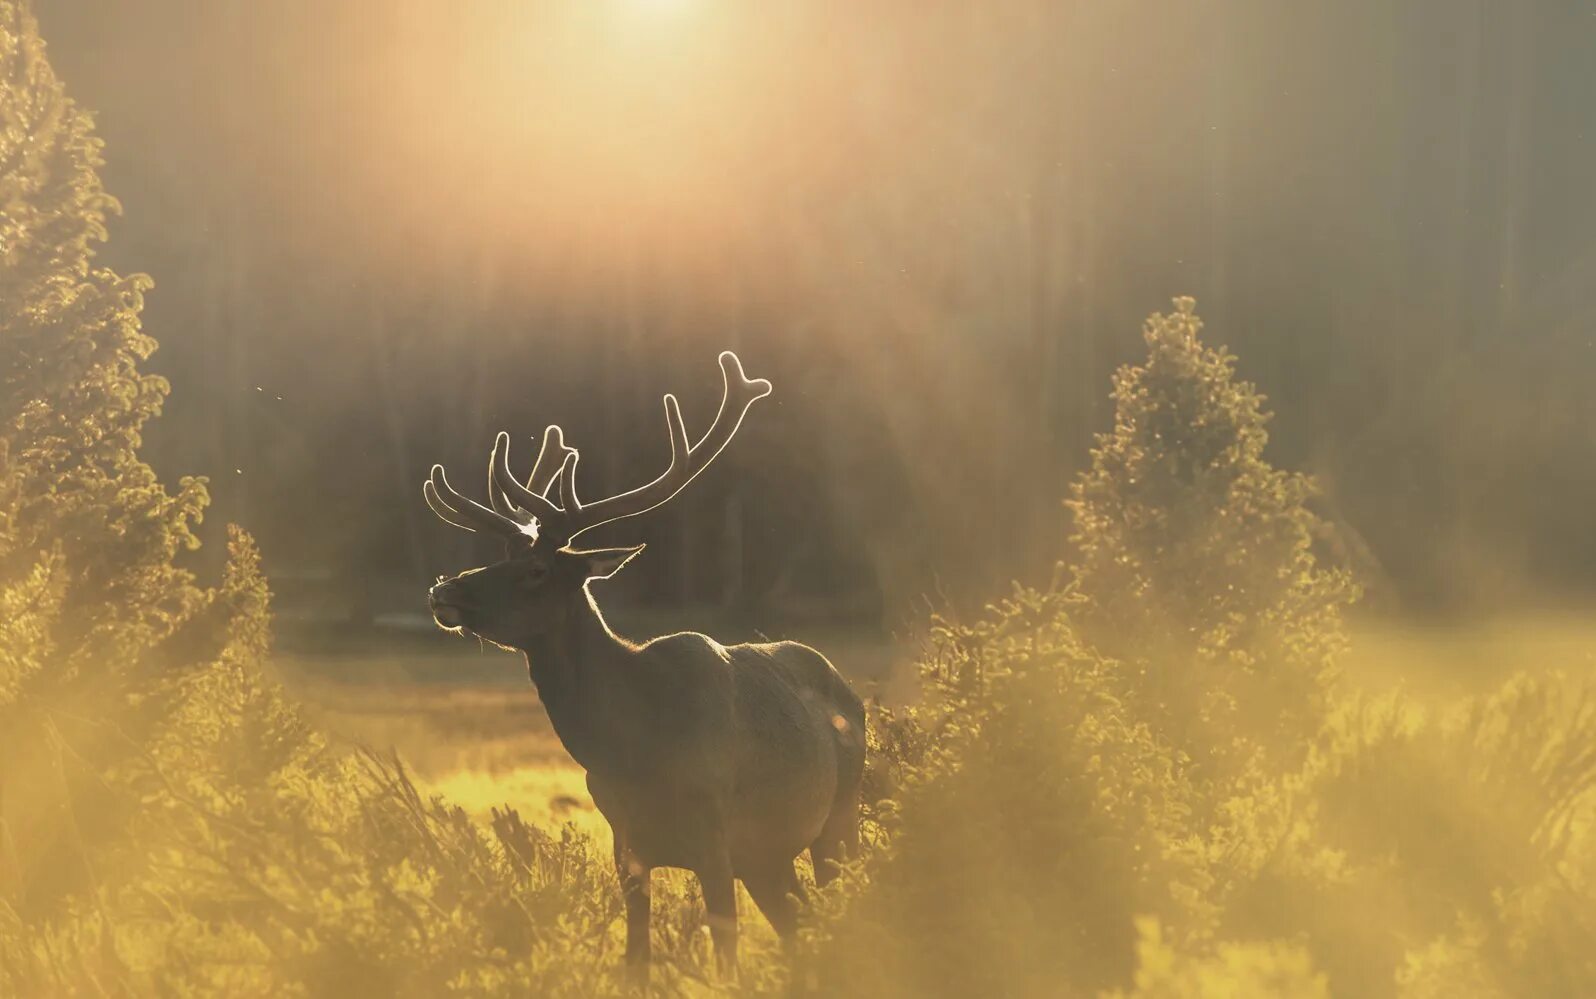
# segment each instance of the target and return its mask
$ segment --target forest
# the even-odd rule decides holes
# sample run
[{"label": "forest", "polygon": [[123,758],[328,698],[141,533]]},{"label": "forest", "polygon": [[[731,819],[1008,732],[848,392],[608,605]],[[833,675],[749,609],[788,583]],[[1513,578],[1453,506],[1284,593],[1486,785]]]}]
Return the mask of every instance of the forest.
[{"label": "forest", "polygon": [[[1596,19],[1574,2],[1259,3],[736,4],[704,0],[379,5],[365,2],[71,6],[0,0],[0,996],[692,995],[935,996],[1587,996],[1596,988],[1596,419],[1593,324]],[[500,429],[523,462],[552,423],[583,453],[583,494],[612,495],[651,480],[676,452],[655,400],[672,391],[687,427],[709,427],[722,349],[773,384],[716,462],[665,508],[595,537],[648,550],[590,592],[629,637],[703,628],[728,642],[797,638],[826,653],[866,707],[858,846],[835,868],[801,858],[796,934],[781,938],[743,892],[739,959],[724,967],[700,879],[675,867],[654,872],[647,986],[626,969],[628,919],[613,833],[519,659],[444,629],[428,586],[501,557],[496,543],[436,521],[421,490],[436,461],[469,496]]]}]

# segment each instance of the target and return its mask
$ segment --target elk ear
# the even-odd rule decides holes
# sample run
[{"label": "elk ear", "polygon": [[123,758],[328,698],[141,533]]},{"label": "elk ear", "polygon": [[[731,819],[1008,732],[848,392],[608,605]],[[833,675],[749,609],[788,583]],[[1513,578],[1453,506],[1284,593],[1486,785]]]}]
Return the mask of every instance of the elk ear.
[{"label": "elk ear", "polygon": [[641,544],[634,547],[629,547],[583,551],[574,551],[570,553],[581,560],[585,579],[603,579],[611,577],[624,565],[644,550],[646,546]]}]

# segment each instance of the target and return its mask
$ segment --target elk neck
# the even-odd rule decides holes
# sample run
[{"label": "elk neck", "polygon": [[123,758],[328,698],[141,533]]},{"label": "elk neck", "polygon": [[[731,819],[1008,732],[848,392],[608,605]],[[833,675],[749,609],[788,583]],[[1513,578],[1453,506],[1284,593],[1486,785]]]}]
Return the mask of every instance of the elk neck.
[{"label": "elk neck", "polygon": [[570,596],[561,627],[529,643],[525,650],[529,674],[559,739],[575,760],[587,770],[609,770],[624,766],[631,753],[626,740],[631,734],[622,714],[633,699],[625,693],[635,671],[637,646],[611,631],[592,595],[584,586]]}]

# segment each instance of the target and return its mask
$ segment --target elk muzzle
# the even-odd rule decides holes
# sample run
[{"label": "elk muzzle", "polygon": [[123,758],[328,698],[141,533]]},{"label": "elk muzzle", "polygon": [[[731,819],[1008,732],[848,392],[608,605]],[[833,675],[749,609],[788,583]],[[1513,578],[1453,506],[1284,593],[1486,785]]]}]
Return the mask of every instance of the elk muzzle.
[{"label": "elk muzzle", "polygon": [[464,601],[460,586],[453,580],[443,580],[429,589],[428,598],[429,607],[436,622],[443,628],[454,629],[464,626]]}]

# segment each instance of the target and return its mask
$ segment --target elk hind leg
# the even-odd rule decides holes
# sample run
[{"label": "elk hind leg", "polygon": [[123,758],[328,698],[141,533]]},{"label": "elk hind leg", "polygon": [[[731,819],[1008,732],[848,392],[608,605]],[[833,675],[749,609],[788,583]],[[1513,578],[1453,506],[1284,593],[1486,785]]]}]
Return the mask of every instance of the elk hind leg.
[{"label": "elk hind leg", "polygon": [[823,888],[835,878],[840,863],[857,854],[859,843],[859,817],[863,759],[860,751],[857,759],[845,758],[840,767],[838,790],[831,809],[819,835],[809,848],[817,886]]},{"label": "elk hind leg", "polygon": [[791,859],[782,858],[772,863],[761,865],[758,869],[744,873],[742,879],[750,896],[785,944],[789,944],[797,931],[798,909],[803,900],[803,888],[799,881]]}]

